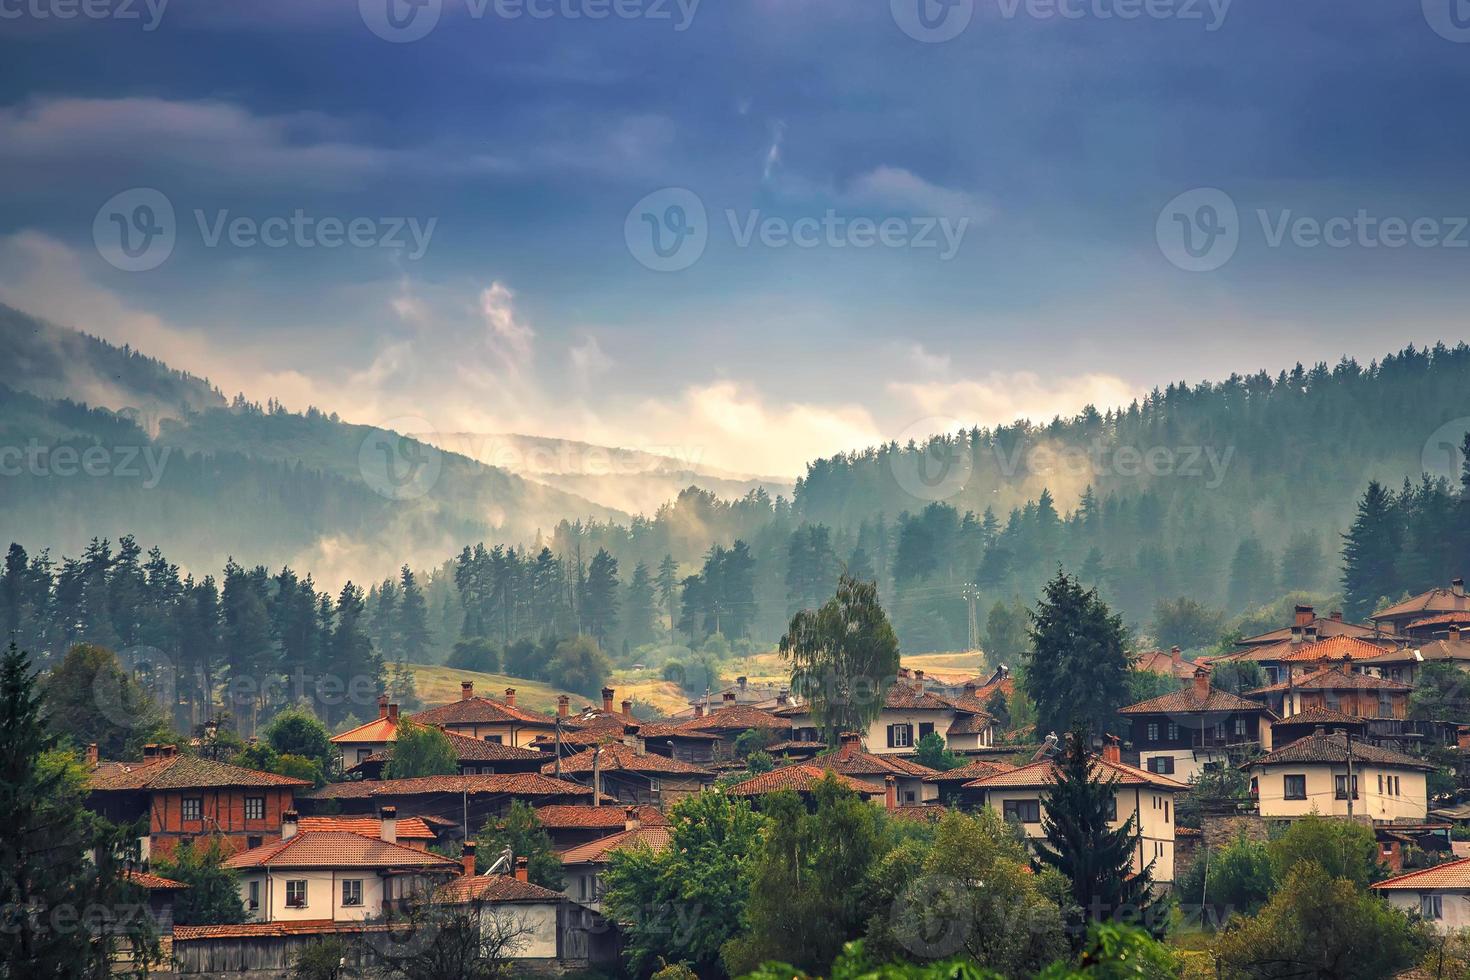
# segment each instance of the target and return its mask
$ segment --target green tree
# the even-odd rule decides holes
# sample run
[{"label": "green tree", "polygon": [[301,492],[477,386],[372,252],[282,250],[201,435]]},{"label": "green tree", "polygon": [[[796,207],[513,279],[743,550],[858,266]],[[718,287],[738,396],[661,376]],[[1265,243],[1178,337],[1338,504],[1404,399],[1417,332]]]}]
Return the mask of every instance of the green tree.
[{"label": "green tree", "polygon": [[721,946],[738,934],[750,892],[750,864],[760,847],[762,819],[744,801],[708,791],[682,799],[669,810],[671,840],[669,848],[656,853],[644,845],[615,851],[604,877],[604,914],[621,925],[630,970],[640,974],[651,971],[663,959],[688,963],[702,976],[718,969]]},{"label": "green tree", "polygon": [[983,644],[985,652],[991,663],[1009,661],[1024,654],[1029,648],[1029,638],[1027,632],[1027,612],[1020,600],[1010,603],[998,600],[988,612]]},{"label": "green tree", "polygon": [[655,592],[655,585],[647,565],[643,562],[638,562],[628,586],[625,605],[626,617],[625,631],[628,641],[634,646],[650,643],[656,638],[655,625],[659,613]]},{"label": "green tree", "polygon": [[330,733],[324,724],[305,706],[295,706],[279,712],[264,730],[265,741],[274,751],[282,755],[293,755],[315,761],[325,769],[329,764],[334,753]]},{"label": "green tree", "polygon": [[1057,869],[1070,882],[1070,898],[1080,915],[1091,921],[1107,921],[1123,916],[1149,916],[1151,909],[1152,862],[1134,875],[1133,860],[1140,848],[1140,831],[1135,814],[1114,828],[1117,805],[1117,778],[1096,767],[1087,748],[1088,732],[1080,728],[1070,733],[1053,781],[1042,797],[1044,839],[1037,841],[1036,854],[1041,865]]},{"label": "green tree", "polygon": [[457,753],[443,731],[435,727],[421,725],[403,719],[399,724],[384,774],[386,779],[396,779],[459,774]]},{"label": "green tree", "polygon": [[616,627],[619,619],[618,578],[618,561],[607,550],[599,548],[589,567],[586,580],[582,588],[581,605],[581,616],[584,629],[597,640],[599,647],[606,643],[607,639]]},{"label": "green tree", "polygon": [[342,938],[335,936],[327,936],[304,947],[292,958],[289,980],[339,980],[343,972],[341,964],[348,952],[348,946]]},{"label": "green tree", "polygon": [[124,672],[116,655],[111,650],[88,644],[77,644],[70,648],[63,659],[43,681],[42,688],[48,726],[78,747],[96,743],[102,758],[120,759],[135,755],[145,743],[159,740],[169,732],[162,713],[147,690]]},{"label": "green tree", "polygon": [[553,849],[551,841],[533,807],[523,801],[516,800],[502,817],[489,819],[477,837],[477,862],[489,867],[508,846],[514,858],[528,858],[528,878],[532,883],[555,890],[561,890],[565,883],[562,864]]},{"label": "green tree", "polygon": [[1241,915],[1253,915],[1268,901],[1276,889],[1278,880],[1268,847],[1264,842],[1254,841],[1242,835],[1210,857],[1206,874],[1205,898],[1214,906]]},{"label": "green tree", "polygon": [[1361,824],[1322,816],[1315,812],[1292,823],[1288,830],[1269,844],[1270,857],[1278,879],[1285,880],[1299,863],[1312,863],[1318,865],[1334,878],[1345,878],[1361,889],[1386,877],[1386,870],[1379,862],[1375,835],[1372,828]]},{"label": "green tree", "polygon": [[1078,725],[1105,732],[1114,721],[1115,710],[1127,703],[1129,658],[1126,649],[1126,634],[1121,618],[1111,613],[1094,589],[1085,591],[1077,580],[1060,571],[1047,585],[1033,614],[1030,632],[1033,652],[1020,683],[1035,706],[1038,732],[1062,732]]},{"label": "green tree", "polygon": [[898,640],[879,602],[876,586],[844,575],[840,575],[836,595],[818,610],[801,610],[794,615],[780,643],[780,654],[791,664],[793,688],[808,698],[814,720],[823,730],[830,744],[843,731],[865,731],[881,714],[885,693],[896,677],[900,664]]},{"label": "green tree", "polygon": [[[5,927],[0,929],[0,971],[15,969],[18,976],[108,978],[113,950],[124,943],[143,964],[159,960],[159,947],[150,923],[120,915],[146,898],[120,877],[127,861],[136,858],[139,827],[114,827],[85,808],[89,775],[72,754],[57,749],[58,740],[42,720],[42,704],[28,658],[12,644],[0,663],[0,825],[0,909],[5,909]],[[75,916],[102,914],[103,928],[81,929]],[[31,908],[47,914],[22,914]]]},{"label": "green tree", "polygon": [[185,925],[215,925],[240,923],[246,921],[246,912],[239,894],[239,873],[225,864],[229,856],[220,837],[186,839],[179,844],[171,855],[154,861],[155,870],[162,876],[189,886],[175,900],[175,922]]},{"label": "green tree", "polygon": [[1394,976],[1418,962],[1429,947],[1427,930],[1387,903],[1365,892],[1349,880],[1334,877],[1314,862],[1304,861],[1293,868],[1279,891],[1258,914],[1234,922],[1220,937],[1215,949],[1226,976],[1252,978],[1303,978],[1307,980],[1374,980]]},{"label": "green tree", "polygon": [[964,763],[955,753],[948,749],[942,736],[935,732],[930,732],[919,740],[916,750],[915,761],[919,764],[938,771],[947,771],[961,767]]},{"label": "green tree", "polygon": [[[446,666],[455,669],[497,674],[501,668],[501,660],[499,650],[492,641],[485,637],[470,637],[456,642],[446,661]],[[529,676],[513,669],[507,664],[506,671],[514,676]],[[535,646],[530,644],[534,657]]]},{"label": "green tree", "polygon": [[1392,492],[1375,481],[1370,483],[1358,505],[1355,519],[1344,537],[1342,580],[1346,613],[1352,621],[1362,621],[1374,611],[1379,598],[1398,594],[1400,588],[1397,576],[1402,534]]},{"label": "green tree", "polygon": [[612,671],[614,665],[590,637],[581,636],[559,642],[556,647],[554,657],[549,665],[550,677],[556,684],[570,691],[591,696],[599,691]]},{"label": "green tree", "polygon": [[396,649],[389,650],[394,661],[407,663],[424,663],[432,642],[432,635],[428,623],[426,600],[413,572],[405,563],[400,570],[399,592],[393,633]]},{"label": "green tree", "polygon": [[1163,647],[1177,646],[1185,650],[1212,647],[1218,642],[1223,626],[1224,614],[1187,597],[1166,600],[1162,599],[1155,604],[1152,628],[1156,641]]},{"label": "green tree", "polygon": [[1418,719],[1458,723],[1470,717],[1470,685],[1465,674],[1455,662],[1428,662],[1421,666],[1409,699],[1410,717]]},{"label": "green tree", "polygon": [[860,931],[866,917],[866,886],[870,870],[891,845],[882,811],[839,784],[831,774],[813,788],[814,809],[810,810],[800,797],[787,791],[765,797],[761,808],[768,821],[762,847],[753,861],[746,915],[748,931],[726,944],[721,956],[728,972],[734,975],[753,969],[766,960],[780,960],[815,969],[835,958],[846,941]]}]

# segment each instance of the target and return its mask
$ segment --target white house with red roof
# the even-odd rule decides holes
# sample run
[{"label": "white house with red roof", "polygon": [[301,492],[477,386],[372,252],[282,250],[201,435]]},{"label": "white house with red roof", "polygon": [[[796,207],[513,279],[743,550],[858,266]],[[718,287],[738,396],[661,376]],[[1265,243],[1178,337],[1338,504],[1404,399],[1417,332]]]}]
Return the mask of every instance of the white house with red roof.
[{"label": "white house with red roof", "polygon": [[1470,858],[1461,858],[1432,867],[1409,872],[1370,886],[1392,905],[1406,912],[1417,913],[1440,933],[1453,934],[1470,927]]},{"label": "white house with red roof", "polygon": [[414,723],[437,726],[462,735],[515,747],[528,747],[538,736],[556,733],[556,720],[552,717],[517,706],[515,688],[506,688],[504,701],[475,695],[473,681],[462,681],[460,700],[419,711],[410,718]]},{"label": "white house with red roof", "polygon": [[[994,725],[975,684],[966,684],[960,694],[948,694],[936,689],[920,670],[897,677],[885,693],[882,711],[862,735],[867,751],[874,754],[912,754],[921,739],[932,732],[940,735],[951,750],[961,752],[991,747],[994,743]],[[793,740],[818,741],[821,737],[818,725],[808,706],[795,706],[778,713],[789,719]]]},{"label": "white house with red roof", "polygon": [[240,873],[240,895],[251,918],[261,922],[310,921],[354,922],[379,918],[396,903],[439,885],[448,877],[462,872],[461,863],[396,840],[396,811],[386,807],[375,836],[350,830],[299,830],[295,811],[286,813],[280,839],[232,856],[226,864]]},{"label": "white house with red roof", "polygon": [[[1105,745],[1102,754],[1091,761],[1094,778],[1114,782],[1115,801],[1110,826],[1115,828],[1135,817],[1138,839],[1131,865],[1135,874],[1150,866],[1153,880],[1160,884],[1173,884],[1175,868],[1175,796],[1188,790],[1187,784],[1122,763],[1116,741]],[[964,785],[967,790],[983,792],[983,801],[1007,819],[1019,824],[1029,839],[1043,838],[1042,820],[1045,813],[1044,796],[1056,777],[1058,761],[1050,758],[977,779]]]},{"label": "white house with red roof", "polygon": [[340,752],[344,770],[363,762],[376,753],[381,752],[395,740],[399,723],[399,706],[388,701],[386,697],[380,697],[378,702],[379,712],[378,718],[333,736],[329,740]]}]

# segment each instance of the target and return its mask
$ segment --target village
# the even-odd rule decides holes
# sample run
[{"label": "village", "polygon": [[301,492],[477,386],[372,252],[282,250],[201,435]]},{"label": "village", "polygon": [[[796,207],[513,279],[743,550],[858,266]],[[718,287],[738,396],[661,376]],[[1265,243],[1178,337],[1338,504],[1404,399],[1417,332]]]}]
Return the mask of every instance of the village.
[{"label": "village", "polygon": [[[284,977],[303,950],[331,939],[344,967],[372,965],[375,936],[416,904],[474,908],[514,973],[567,973],[620,961],[624,923],[603,908],[605,874],[624,851],[662,852],[674,841],[670,812],[683,801],[714,793],[760,810],[778,796],[808,801],[840,787],[896,821],[936,824],[949,812],[991,810],[1031,842],[1046,837],[1047,801],[1069,736],[1007,725],[1004,707],[1015,699],[1015,678],[999,663],[985,675],[945,682],[918,669],[899,669],[866,729],[827,736],[811,705],[786,687],[738,680],[662,720],[640,719],[612,687],[586,705],[562,694],[553,715],[519,705],[515,688],[484,692],[465,680],[458,699],[406,714],[384,696],[375,718],[330,737],[337,768],[323,784],[210,759],[207,744],[147,744],[138,758],[109,759],[87,752],[87,806],[113,822],[147,821],[128,879],[142,888],[164,943],[164,976]],[[1114,726],[1085,747],[1093,778],[1113,792],[1112,826],[1132,826],[1133,873],[1147,872],[1153,892],[1165,896],[1210,854],[1240,838],[1263,840],[1304,818],[1354,822],[1372,831],[1381,870],[1372,892],[1447,935],[1470,925],[1470,719],[1411,718],[1411,700],[1432,665],[1451,665],[1470,678],[1470,598],[1459,579],[1374,612],[1363,624],[1301,604],[1279,628],[1240,639],[1230,653],[1189,661],[1177,649],[1137,654],[1132,668],[1167,678],[1168,693],[1120,708]],[[236,925],[175,922],[174,905],[187,886],[155,873],[161,860],[207,840],[219,842],[249,919]],[[555,889],[538,883],[532,864],[548,855],[476,849],[483,829],[527,811],[558,866]],[[455,775],[392,777],[399,741],[428,730],[454,750]],[[1227,691],[1213,679],[1243,669],[1265,681],[1249,690]],[[1210,797],[1205,788],[1229,777],[1248,787],[1246,798]],[[944,767],[923,764],[936,740],[942,740]]]}]

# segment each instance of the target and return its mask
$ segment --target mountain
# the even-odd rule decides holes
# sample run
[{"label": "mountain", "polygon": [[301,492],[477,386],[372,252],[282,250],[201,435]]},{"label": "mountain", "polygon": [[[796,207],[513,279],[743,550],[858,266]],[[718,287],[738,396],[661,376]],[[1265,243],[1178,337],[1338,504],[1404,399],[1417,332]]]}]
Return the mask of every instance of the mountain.
[{"label": "mountain", "polygon": [[624,512],[651,514],[691,485],[725,498],[736,498],[761,488],[772,494],[790,496],[794,481],[788,478],[738,473],[699,463],[698,459],[688,459],[636,449],[608,447],[579,441],[516,434],[455,432],[420,436],[440,447]]},{"label": "mountain", "polygon": [[527,543],[562,519],[628,520],[622,512],[425,443],[312,410],[299,414],[225,398],[206,382],[133,351],[5,309],[0,311],[0,361],[20,366],[0,379],[0,445],[12,448],[0,518],[6,537],[73,555],[92,537],[134,533],[188,568],[215,569],[225,555],[272,565],[291,562],[315,572],[323,582],[381,577],[403,562],[435,566],[466,541],[488,538]]}]

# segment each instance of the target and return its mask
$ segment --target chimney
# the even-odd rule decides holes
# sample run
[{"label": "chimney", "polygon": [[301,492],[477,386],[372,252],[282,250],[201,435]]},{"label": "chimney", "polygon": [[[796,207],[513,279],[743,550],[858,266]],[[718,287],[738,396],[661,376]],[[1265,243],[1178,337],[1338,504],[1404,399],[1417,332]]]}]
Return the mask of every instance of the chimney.
[{"label": "chimney", "polygon": [[1466,594],[1464,579],[1460,576],[1451,581],[1451,594],[1457,598],[1464,598]]},{"label": "chimney", "polygon": [[560,718],[567,718],[569,715],[569,703],[570,699],[568,695],[559,695],[557,701],[557,713]]},{"label": "chimney", "polygon": [[782,689],[778,691],[776,699],[778,706],[785,707],[789,702],[789,691],[785,689]]},{"label": "chimney", "polygon": [[158,747],[158,753],[161,758],[172,758],[178,756],[178,748],[176,744],[160,744]]},{"label": "chimney", "polygon": [[602,709],[604,713],[612,714],[613,708],[614,689],[605,686],[601,691],[603,705]]},{"label": "chimney", "polygon": [[748,679],[746,676],[741,676],[737,678],[737,683],[742,692],[747,688]]},{"label": "chimney", "polygon": [[693,703],[694,713],[694,718],[703,718],[705,711],[705,703],[701,700]]},{"label": "chimney", "polygon": [[633,702],[629,699],[626,699],[621,702],[621,710],[623,715],[631,715],[631,710]]},{"label": "chimney", "polygon": [[281,817],[281,839],[284,840],[294,837],[298,831],[298,812],[293,809],[284,810]]},{"label": "chimney", "polygon": [[155,743],[148,743],[143,746],[143,758],[145,761],[157,759],[159,754],[159,746]]},{"label": "chimney", "polygon": [[638,814],[638,810],[636,806],[629,806],[625,808],[625,831],[632,831],[640,829],[641,825],[641,820]]},{"label": "chimney", "polygon": [[897,809],[897,802],[896,779],[894,775],[888,774],[885,778],[885,805],[887,810],[892,811]]},{"label": "chimney", "polygon": [[978,687],[973,679],[965,682],[963,686],[963,691],[966,696],[973,697],[977,694]]},{"label": "chimney", "polygon": [[461,700],[471,700],[474,696],[474,686],[472,681],[461,681]]},{"label": "chimney", "polygon": [[917,669],[914,673],[918,692],[922,694],[924,692],[925,684],[925,672],[921,669]]},{"label": "chimney", "polygon": [[380,827],[380,840],[389,843],[397,843],[397,829],[396,806],[382,806],[379,811]]},{"label": "chimney", "polygon": [[1314,643],[1318,641],[1318,628],[1315,622],[1304,627],[1304,640],[1308,643]]},{"label": "chimney", "polygon": [[517,857],[515,860],[515,867],[514,874],[517,881],[524,882],[528,882],[528,858],[524,857]]},{"label": "chimney", "polygon": [[99,751],[97,743],[91,743],[87,746],[86,753],[86,764],[88,768],[95,768],[99,763]]},{"label": "chimney", "polygon": [[507,688],[505,691],[505,701],[506,705],[513,707],[516,705],[516,688]]},{"label": "chimney", "polygon": [[1202,664],[1195,669],[1192,682],[1193,696],[1195,701],[1202,702],[1209,698],[1210,688],[1210,681],[1208,672]]},{"label": "chimney", "polygon": [[722,696],[723,706],[729,706],[734,703],[736,696],[733,691],[725,691]]},{"label": "chimney", "polygon": [[1182,662],[1182,652],[1180,647],[1176,645],[1171,648],[1170,655],[1172,663],[1179,666]]},{"label": "chimney", "polygon": [[1298,644],[1302,643],[1304,630],[1300,624],[1294,624],[1291,628],[1291,643]]},{"label": "chimney", "polygon": [[387,720],[391,723],[396,725],[398,721],[399,717],[400,706],[396,703],[390,703],[387,707]]},{"label": "chimney", "polygon": [[1102,758],[1108,762],[1118,763],[1121,761],[1120,750],[1120,741],[1118,737],[1113,735],[1106,735],[1102,751]]},{"label": "chimney", "polygon": [[1343,613],[1339,610],[1335,610],[1330,613],[1330,619],[1335,622],[1343,622]]},{"label": "chimney", "polygon": [[847,757],[861,750],[861,734],[854,732],[845,732],[840,734],[840,756]]},{"label": "chimney", "polygon": [[1294,625],[1304,627],[1310,624],[1315,619],[1314,607],[1310,605],[1299,605],[1295,605]]},{"label": "chimney", "polygon": [[379,719],[385,719],[388,715],[388,699],[386,695],[380,695],[377,700],[379,711]]},{"label": "chimney", "polygon": [[465,840],[463,844],[461,863],[463,877],[473,877],[476,873],[476,855],[477,845],[474,840]]}]

